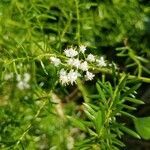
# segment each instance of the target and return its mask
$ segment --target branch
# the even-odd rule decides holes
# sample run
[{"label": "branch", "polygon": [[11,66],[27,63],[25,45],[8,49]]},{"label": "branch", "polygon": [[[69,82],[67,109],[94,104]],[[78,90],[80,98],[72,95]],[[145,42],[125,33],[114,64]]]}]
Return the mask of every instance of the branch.
[{"label": "branch", "polygon": [[[150,83],[150,78],[144,77],[140,77],[132,75],[128,75],[128,78],[131,79],[136,79],[143,82],[148,83]],[[94,68],[94,69],[95,70],[99,72],[112,75],[112,71],[110,69],[104,68]],[[124,75],[122,74],[124,73],[119,73],[120,76]],[[93,69],[93,68],[90,68],[92,69]]]}]

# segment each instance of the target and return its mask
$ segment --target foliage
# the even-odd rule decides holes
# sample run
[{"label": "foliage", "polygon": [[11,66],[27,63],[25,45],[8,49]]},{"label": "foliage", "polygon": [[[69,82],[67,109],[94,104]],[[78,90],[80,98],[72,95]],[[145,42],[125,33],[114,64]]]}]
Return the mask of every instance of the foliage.
[{"label": "foliage", "polygon": [[[43,149],[59,150],[66,149],[111,149],[120,149],[124,145],[122,137],[125,132],[136,138],[141,138],[149,139],[147,128],[147,119],[145,118],[136,118],[136,113],[131,111],[138,109],[138,105],[144,102],[134,96],[140,97],[140,83],[150,84],[149,74],[150,64],[149,41],[148,37],[150,33],[149,27],[150,23],[149,14],[149,2],[134,0],[105,0],[101,1],[93,0],[42,0],[1,0],[0,3],[0,98],[0,149],[28,149],[26,150]],[[95,80],[86,82],[79,79],[76,84],[64,86],[59,83],[59,77],[58,73],[60,69],[51,64],[49,58],[54,55],[64,59],[63,50],[71,45],[76,46],[85,45],[90,53],[99,56],[103,56],[113,65],[105,68],[98,67],[92,70],[95,74]],[[134,131],[135,129],[128,122],[128,117],[130,122],[134,121],[138,134]],[[146,122],[145,125],[141,124],[141,120]],[[114,64],[117,64],[117,70]]]},{"label": "foliage", "polygon": [[118,149],[117,146],[126,146],[117,138],[122,138],[120,137],[124,134],[122,133],[125,132],[137,138],[141,138],[138,134],[131,130],[126,127],[125,126],[123,122],[117,122],[116,120],[119,116],[124,115],[131,118],[131,119],[135,119],[135,116],[134,116],[126,111],[129,110],[135,110],[136,108],[132,106],[128,106],[127,102],[126,101],[130,100],[134,103],[143,103],[142,101],[138,101],[130,95],[133,94],[135,89],[137,88],[137,86],[133,87],[130,89],[126,88],[128,87],[126,79],[127,78],[125,75],[120,78],[119,83],[114,89],[111,85],[110,82],[103,82],[99,81],[96,83],[96,87],[98,92],[98,94],[91,95],[88,97],[92,100],[91,101],[87,103],[83,103],[84,106],[83,109],[87,117],[83,120],[75,119],[74,116],[70,119],[76,126],[88,134],[88,139],[86,139],[78,143],[77,144],[78,149],[82,149],[83,148],[88,149],[92,148],[93,149]]},{"label": "foliage", "polygon": [[[149,128],[150,124],[150,117],[144,117],[142,118],[137,118],[134,120],[135,126],[138,132],[141,136],[142,138],[146,139],[150,139],[150,126]],[[144,123],[144,127],[143,125]]]}]

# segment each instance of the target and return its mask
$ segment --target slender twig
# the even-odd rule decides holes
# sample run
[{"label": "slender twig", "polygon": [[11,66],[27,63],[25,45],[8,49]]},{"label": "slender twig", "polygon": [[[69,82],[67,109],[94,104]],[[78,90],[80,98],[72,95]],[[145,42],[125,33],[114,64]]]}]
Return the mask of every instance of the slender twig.
[{"label": "slender twig", "polygon": [[88,94],[89,95],[87,90],[83,83],[79,78],[77,81],[77,83],[78,87],[82,94],[85,102],[89,102],[91,100],[88,98]]},{"label": "slender twig", "polygon": [[[23,139],[24,137],[28,132],[31,128],[32,126],[32,122],[27,126],[27,128],[26,129],[17,142],[14,147],[15,148],[18,146]],[[35,120],[39,115],[41,111],[44,107],[46,105],[47,99],[46,99],[38,110],[32,121]]]},{"label": "slender twig", "polygon": [[[150,83],[150,78],[138,76],[130,75],[128,75],[128,78],[131,79],[136,79],[143,82]],[[112,75],[112,71],[110,69],[106,68],[94,68],[94,70],[98,71],[99,72]],[[119,73],[120,77],[121,76],[125,73]],[[91,68],[93,69],[93,67]]]},{"label": "slender twig", "polygon": [[78,0],[75,0],[76,11],[77,23],[77,28],[76,37],[78,41],[78,46],[80,43],[80,20],[79,9],[79,5]]}]

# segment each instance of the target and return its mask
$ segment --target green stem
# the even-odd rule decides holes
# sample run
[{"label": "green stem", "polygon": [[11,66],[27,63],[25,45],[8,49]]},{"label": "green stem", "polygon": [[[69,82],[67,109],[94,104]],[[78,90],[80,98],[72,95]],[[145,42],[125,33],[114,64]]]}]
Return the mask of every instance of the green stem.
[{"label": "green stem", "polygon": [[88,96],[89,95],[87,90],[83,84],[83,82],[79,79],[78,78],[77,83],[78,87],[81,92],[85,102],[89,102],[90,98],[89,100]]},{"label": "green stem", "polygon": [[[40,99],[45,99],[38,110],[37,111],[35,115],[28,126],[27,127],[23,134],[21,135],[19,139],[14,146],[14,149],[17,148],[17,147],[21,142],[27,133],[28,133],[31,128],[33,123],[36,119],[36,117],[37,119],[43,109],[46,105],[49,100],[49,98],[55,95],[56,94],[51,93],[54,92],[52,90],[49,92],[50,93],[45,96],[37,98]],[[57,81],[54,85],[55,87],[57,85]]]},{"label": "green stem", "polygon": [[78,45],[80,45],[80,20],[79,11],[79,7],[78,0],[75,0],[76,11],[77,23],[77,28],[76,37],[78,41]]},{"label": "green stem", "polygon": [[[72,18],[72,14],[70,13],[68,17],[68,21],[67,21],[63,31],[62,32],[59,38],[60,38],[60,41],[57,45],[58,48],[61,44],[65,35],[71,24]],[[61,47],[60,46],[60,48],[61,48]]]},{"label": "green stem", "polygon": [[[27,126],[27,128],[26,129],[17,142],[14,147],[14,149],[17,148],[17,147],[23,139],[27,133],[28,133],[32,126],[32,122]],[[35,115],[32,121],[34,121],[39,115],[40,114],[42,109],[45,107],[47,100],[48,99],[46,99],[41,106]]]},{"label": "green stem", "polygon": [[[148,83],[150,83],[150,78],[145,77],[141,77],[132,75],[129,75],[128,78],[131,79],[136,79],[143,82]],[[107,74],[108,74],[112,75],[112,71],[110,69],[106,68],[94,68],[94,70],[95,70],[102,73]],[[124,73],[119,73],[120,76],[124,75],[122,74]],[[93,67],[92,68],[93,70]]]}]

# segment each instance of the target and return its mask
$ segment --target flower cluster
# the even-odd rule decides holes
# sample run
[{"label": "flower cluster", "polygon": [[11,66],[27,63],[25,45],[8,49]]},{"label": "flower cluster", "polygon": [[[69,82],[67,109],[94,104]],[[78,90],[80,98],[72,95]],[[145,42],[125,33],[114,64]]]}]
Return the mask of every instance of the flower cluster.
[{"label": "flower cluster", "polygon": [[29,89],[30,87],[30,86],[29,82],[31,77],[29,73],[18,74],[16,75],[12,72],[10,73],[5,74],[4,79],[6,81],[12,81],[10,80],[15,79],[17,82],[16,87],[20,90]]},{"label": "flower cluster", "polygon": [[30,74],[28,73],[24,73],[22,77],[22,75],[18,74],[16,80],[17,78],[17,85],[18,89],[22,90],[27,89],[31,88],[30,87],[29,83],[30,79]]},{"label": "flower cluster", "polygon": [[86,55],[86,53],[85,53],[87,50],[86,46],[82,45],[81,45],[77,48],[78,47],[74,48],[73,47],[65,49],[64,52],[65,59],[61,59],[58,57],[50,57],[50,60],[53,65],[61,68],[59,72],[59,81],[64,85],[66,85],[76,83],[78,77],[82,78],[83,76],[85,80],[93,80],[94,76],[95,76],[91,71],[92,68],[93,70],[93,66],[98,67],[106,67],[107,65],[106,61],[105,61],[103,56],[99,57],[90,53],[91,54]]},{"label": "flower cluster", "polygon": [[11,80],[14,76],[14,74],[12,72],[10,73],[5,74],[4,79],[6,81]]},{"label": "flower cluster", "polygon": [[59,59],[55,57],[50,57],[50,61],[55,65],[53,66],[57,66],[61,63],[60,59]]}]

